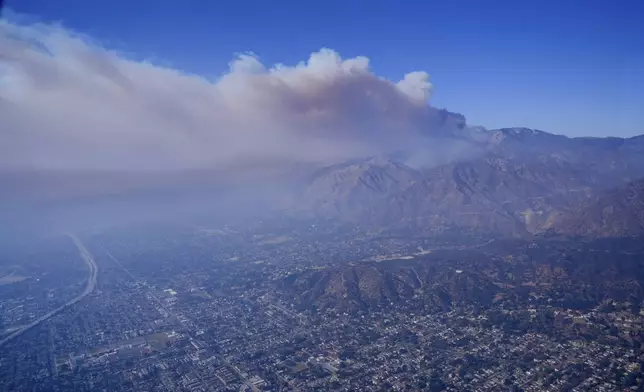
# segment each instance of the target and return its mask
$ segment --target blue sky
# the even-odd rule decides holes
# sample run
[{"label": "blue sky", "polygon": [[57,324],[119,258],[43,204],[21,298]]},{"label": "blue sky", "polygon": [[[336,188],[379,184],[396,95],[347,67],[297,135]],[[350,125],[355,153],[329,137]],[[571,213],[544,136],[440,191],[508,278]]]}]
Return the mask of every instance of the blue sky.
[{"label": "blue sky", "polygon": [[630,136],[644,132],[644,2],[632,0],[494,1],[297,1],[123,0],[101,1],[75,0],[7,0],[6,5],[13,11],[43,21],[61,22],[65,26],[90,35],[107,46],[212,78],[225,72],[234,53],[252,51],[266,64],[280,63],[293,64],[308,58],[309,54],[323,47],[332,48],[345,57],[368,56],[375,74],[395,80],[412,70],[428,71],[434,86],[432,105],[463,113],[470,123],[487,127],[524,126],[572,136]]}]

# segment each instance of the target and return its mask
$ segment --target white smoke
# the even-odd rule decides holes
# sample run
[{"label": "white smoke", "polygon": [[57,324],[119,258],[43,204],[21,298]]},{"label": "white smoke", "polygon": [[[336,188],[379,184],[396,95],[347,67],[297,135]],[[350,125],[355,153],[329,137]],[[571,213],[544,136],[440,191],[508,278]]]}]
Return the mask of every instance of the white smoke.
[{"label": "white smoke", "polygon": [[239,54],[230,64],[230,71],[216,81],[143,61],[135,61],[61,27],[41,24],[22,25],[0,20],[0,168],[20,168],[134,170],[202,168],[273,161],[328,162],[400,149],[426,131],[437,112],[428,105],[431,86],[426,72],[411,72],[396,83],[373,74],[367,57],[343,59],[332,49],[322,49],[295,66],[276,65],[268,68],[254,54]]}]

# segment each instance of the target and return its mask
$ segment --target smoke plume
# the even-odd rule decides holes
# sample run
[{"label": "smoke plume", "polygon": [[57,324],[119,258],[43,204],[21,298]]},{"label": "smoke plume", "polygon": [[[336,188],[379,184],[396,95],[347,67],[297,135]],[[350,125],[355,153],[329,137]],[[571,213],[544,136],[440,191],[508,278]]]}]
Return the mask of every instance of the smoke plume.
[{"label": "smoke plume", "polygon": [[410,72],[397,82],[373,74],[367,57],[342,59],[334,50],[324,48],[311,54],[309,59],[293,66],[282,65],[266,66],[252,53],[238,54],[230,64],[228,72],[215,81],[178,70],[132,59],[60,26],[40,24],[23,25],[0,20],[0,168],[112,170],[173,170],[259,164],[266,162],[297,162],[322,163],[404,149],[430,130],[441,114],[428,104],[431,87],[426,72]]}]

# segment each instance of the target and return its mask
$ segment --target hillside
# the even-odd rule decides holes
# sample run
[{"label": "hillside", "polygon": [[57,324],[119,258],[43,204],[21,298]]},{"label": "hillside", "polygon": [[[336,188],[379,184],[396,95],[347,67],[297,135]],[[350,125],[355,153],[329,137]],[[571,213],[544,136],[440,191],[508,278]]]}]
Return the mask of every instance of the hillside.
[{"label": "hillside", "polygon": [[448,310],[466,306],[484,308],[507,301],[507,306],[517,306],[540,303],[558,306],[589,309],[611,300],[622,302],[627,301],[638,304],[644,299],[644,275],[641,240],[624,241],[611,239],[587,243],[570,241],[497,241],[476,250],[440,250],[410,259],[375,262],[366,261],[333,266],[323,269],[309,269],[296,273],[281,281],[279,290],[290,298],[294,298],[301,309],[323,312],[327,309],[352,310],[385,308],[391,306],[430,310]]},{"label": "hillside", "polygon": [[623,236],[635,236],[644,235],[644,180],[640,180],[601,194],[584,203],[580,206],[559,216],[552,224],[551,228],[558,232],[571,235],[612,237]]}]

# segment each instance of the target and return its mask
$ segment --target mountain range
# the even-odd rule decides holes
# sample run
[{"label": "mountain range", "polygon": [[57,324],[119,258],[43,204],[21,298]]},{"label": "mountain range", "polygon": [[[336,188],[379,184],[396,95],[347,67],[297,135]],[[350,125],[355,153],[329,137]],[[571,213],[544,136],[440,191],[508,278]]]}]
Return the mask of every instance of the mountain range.
[{"label": "mountain range", "polygon": [[637,181],[644,178],[644,136],[629,138],[572,138],[524,128],[489,130],[478,128],[461,128],[453,130],[452,139],[469,146],[468,154],[448,162],[422,167],[410,165],[413,160],[403,154],[384,157],[374,157],[330,166],[316,172],[310,179],[301,195],[301,204],[320,214],[354,221],[361,224],[432,233],[454,228],[484,232],[499,235],[521,236],[553,231],[564,234],[602,236],[623,235],[638,235],[643,233],[641,216],[643,195]]}]

